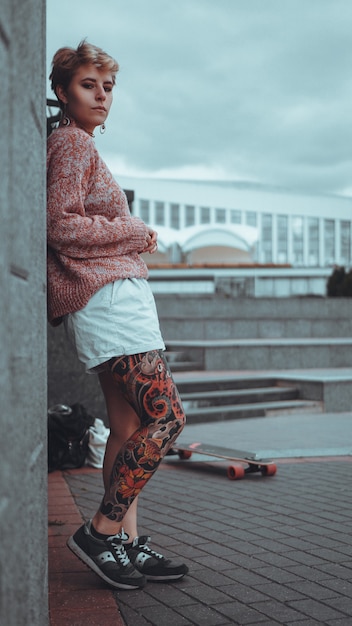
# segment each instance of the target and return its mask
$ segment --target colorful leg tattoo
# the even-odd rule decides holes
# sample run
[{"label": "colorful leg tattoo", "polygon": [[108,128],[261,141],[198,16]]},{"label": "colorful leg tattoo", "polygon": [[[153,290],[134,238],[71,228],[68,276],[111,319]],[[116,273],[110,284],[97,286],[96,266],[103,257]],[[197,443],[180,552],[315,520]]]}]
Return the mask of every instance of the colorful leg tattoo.
[{"label": "colorful leg tattoo", "polygon": [[124,445],[115,460],[111,476],[109,493],[105,494],[100,510],[108,519],[121,522],[130,505],[157,469],[161,461],[185,425],[185,415],[176,385],[162,351],[155,351],[110,359],[109,363],[113,378],[122,391],[124,396],[140,418],[141,426]]}]

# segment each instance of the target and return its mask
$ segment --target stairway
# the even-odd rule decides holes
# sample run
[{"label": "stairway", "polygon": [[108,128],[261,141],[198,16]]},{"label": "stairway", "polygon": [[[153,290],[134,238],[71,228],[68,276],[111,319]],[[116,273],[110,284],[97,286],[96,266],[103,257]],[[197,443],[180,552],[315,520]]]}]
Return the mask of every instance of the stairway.
[{"label": "stairway", "polygon": [[268,415],[295,413],[314,413],[322,411],[322,402],[318,400],[307,400],[300,397],[300,392],[298,387],[270,377],[238,376],[222,378],[218,375],[213,378],[208,376],[202,377],[199,372],[196,378],[191,376],[186,380],[178,380],[177,384],[184,406],[187,418],[189,424],[239,419],[250,417],[264,417]]},{"label": "stairway", "polygon": [[[217,294],[204,296],[181,294],[176,297],[157,297],[162,331],[167,347],[167,357],[181,392],[189,422],[209,421],[275,414],[319,411],[332,412],[350,411],[352,404],[352,298],[225,298]],[[202,379],[201,388],[197,385],[197,377]],[[225,386],[220,386],[219,379],[227,381]]]}]

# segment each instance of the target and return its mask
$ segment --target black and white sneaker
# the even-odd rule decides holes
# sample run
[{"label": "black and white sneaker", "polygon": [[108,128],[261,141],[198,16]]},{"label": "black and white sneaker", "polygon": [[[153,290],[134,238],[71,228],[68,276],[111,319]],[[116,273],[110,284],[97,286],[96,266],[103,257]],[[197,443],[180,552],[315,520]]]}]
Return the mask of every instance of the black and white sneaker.
[{"label": "black and white sneaker", "polygon": [[147,580],[154,581],[173,581],[181,578],[188,573],[188,567],[184,564],[180,563],[176,563],[153,550],[147,545],[150,541],[150,537],[146,536],[141,536],[134,539],[132,543],[125,544],[125,548],[128,556],[132,564],[145,576]]},{"label": "black and white sneaker", "polygon": [[99,576],[113,587],[121,589],[135,589],[142,588],[146,582],[145,576],[141,573],[132,565],[122,542],[128,540],[128,535],[123,533],[108,537],[106,540],[96,539],[91,532],[91,519],[76,531],[76,533],[68,539],[67,544],[74,554],[77,556],[95,572]]}]

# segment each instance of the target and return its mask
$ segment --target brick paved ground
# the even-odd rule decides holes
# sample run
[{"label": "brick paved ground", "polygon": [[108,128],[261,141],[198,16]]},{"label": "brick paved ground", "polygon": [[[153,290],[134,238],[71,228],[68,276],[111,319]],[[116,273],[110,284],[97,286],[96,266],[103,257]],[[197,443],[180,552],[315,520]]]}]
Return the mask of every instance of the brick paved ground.
[{"label": "brick paved ground", "polygon": [[[51,626],[148,626],[228,626],[232,624],[267,626],[271,625],[308,626],[322,624],[333,626],[352,626],[352,503],[351,499],[352,457],[344,453],[351,440],[351,414],[335,416],[287,416],[205,426],[209,440],[216,444],[236,434],[247,449],[252,441],[256,443],[255,449],[271,449],[275,456],[280,456],[280,447],[287,453],[291,442],[299,458],[279,459],[277,476],[266,478],[254,474],[240,481],[228,481],[223,465],[197,462],[195,455],[190,462],[168,457],[143,491],[140,500],[140,533],[152,535],[153,545],[166,553],[185,559],[190,567],[190,575],[175,584],[148,583],[144,590],[113,592],[71,554],[64,544],[66,538],[77,526],[81,517],[88,518],[93,514],[101,499],[101,471],[87,468],[62,474],[58,472],[49,476],[50,515],[49,550]],[[187,428],[187,438],[204,439],[203,426]],[[296,448],[299,442],[309,453],[305,459]],[[344,451],[334,458],[326,452],[331,450]]]},{"label": "brick paved ground", "polygon": [[[226,479],[223,468],[209,472],[200,467],[191,468],[170,458],[143,491],[141,502],[141,528],[152,535],[154,544],[169,554],[185,558],[190,568],[190,576],[175,584],[148,584],[145,590],[113,593],[127,626],[186,626],[190,625],[225,626],[230,624],[310,626],[314,624],[352,625],[352,505],[350,497],[350,485],[352,478],[352,461],[342,457],[334,461],[327,459],[313,462],[281,463],[276,477],[264,479],[259,474],[234,483]],[[91,516],[100,500],[101,475],[97,471],[85,474],[72,472],[66,479],[84,517]],[[101,587],[99,579],[93,580],[89,573],[90,583]]]}]

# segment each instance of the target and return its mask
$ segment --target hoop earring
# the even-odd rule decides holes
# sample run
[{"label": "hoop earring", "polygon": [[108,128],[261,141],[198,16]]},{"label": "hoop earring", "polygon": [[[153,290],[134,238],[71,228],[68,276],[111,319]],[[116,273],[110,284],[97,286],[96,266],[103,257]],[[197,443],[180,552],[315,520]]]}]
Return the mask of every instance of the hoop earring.
[{"label": "hoop earring", "polygon": [[62,125],[67,126],[69,126],[71,122],[70,118],[67,116],[66,111],[66,104],[64,104],[64,107],[62,111]]},{"label": "hoop earring", "polygon": [[100,133],[103,134],[105,133],[106,129],[105,123],[103,123],[102,125],[101,123],[100,129]]}]

